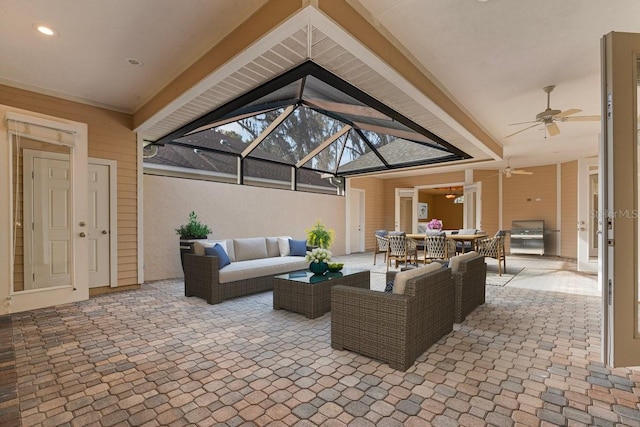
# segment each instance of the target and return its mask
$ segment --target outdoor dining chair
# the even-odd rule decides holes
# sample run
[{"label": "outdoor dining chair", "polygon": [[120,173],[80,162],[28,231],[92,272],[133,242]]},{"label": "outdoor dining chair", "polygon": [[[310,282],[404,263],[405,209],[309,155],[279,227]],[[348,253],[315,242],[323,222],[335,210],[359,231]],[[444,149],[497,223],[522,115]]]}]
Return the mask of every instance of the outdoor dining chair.
[{"label": "outdoor dining chair", "polygon": [[439,259],[446,260],[455,255],[456,250],[455,241],[448,239],[444,233],[439,234],[441,235],[427,235],[425,241],[426,248],[425,263],[427,259]]},{"label": "outdoor dining chair", "polygon": [[[480,239],[476,243],[476,252],[481,255],[496,259],[498,262],[499,275],[501,276],[503,271],[506,272],[505,239],[506,231],[500,230],[493,237]],[[505,266],[502,269],[501,263]]]},{"label": "outdoor dining chair", "polygon": [[403,234],[390,234],[387,236],[389,247],[388,245],[387,260],[387,272],[388,270],[392,259],[395,259],[395,268],[397,269],[401,261],[407,266],[413,258],[413,264],[417,266],[417,242]]},{"label": "outdoor dining chair", "polygon": [[385,258],[385,262],[386,262],[388,247],[388,242],[387,238],[388,232],[385,230],[376,230],[374,233],[375,239],[374,254],[374,261],[373,263],[375,266],[376,262],[377,254],[383,253]]}]

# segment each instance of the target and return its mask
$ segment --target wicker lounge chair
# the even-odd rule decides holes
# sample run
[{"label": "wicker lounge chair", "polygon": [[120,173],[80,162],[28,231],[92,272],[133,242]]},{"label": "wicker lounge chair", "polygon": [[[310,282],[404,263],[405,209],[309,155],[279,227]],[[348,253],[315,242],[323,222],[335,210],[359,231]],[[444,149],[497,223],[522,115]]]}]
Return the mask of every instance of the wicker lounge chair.
[{"label": "wicker lounge chair", "polygon": [[336,286],[332,287],[331,344],[334,349],[348,350],[387,362],[391,368],[404,371],[411,367],[416,359],[443,336],[453,330],[454,316],[454,286],[450,268],[442,268],[435,270],[431,265],[397,273],[394,271],[386,273],[388,278],[396,277],[396,285],[400,276],[408,274],[404,291],[402,295],[344,286]]},{"label": "wicker lounge chair", "polygon": [[455,314],[454,319],[455,323],[461,323],[473,311],[480,305],[485,304],[486,286],[486,271],[487,267],[483,256],[482,256],[473,251],[465,254],[452,257],[449,262],[455,284]]}]

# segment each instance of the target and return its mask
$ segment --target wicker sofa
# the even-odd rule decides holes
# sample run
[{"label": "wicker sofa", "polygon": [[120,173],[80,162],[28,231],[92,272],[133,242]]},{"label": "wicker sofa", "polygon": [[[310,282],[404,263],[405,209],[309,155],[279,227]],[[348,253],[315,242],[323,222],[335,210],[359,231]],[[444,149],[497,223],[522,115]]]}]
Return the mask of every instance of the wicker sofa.
[{"label": "wicker sofa", "polygon": [[454,319],[455,323],[460,323],[465,320],[466,316],[479,306],[485,303],[486,287],[486,278],[487,266],[483,256],[473,251],[461,255],[455,256],[450,259],[448,264],[451,269],[455,284],[455,314]]},{"label": "wicker sofa", "polygon": [[[221,241],[204,240],[195,242],[191,245],[190,253],[185,253],[183,259],[185,291],[185,296],[195,296],[203,298],[210,304],[217,304],[227,299],[273,289],[273,276],[293,271],[307,269],[309,263],[301,256],[292,256],[282,250],[283,240],[287,241],[289,237],[259,237],[255,238],[247,238],[229,239]],[[231,263],[220,269],[218,257],[205,254],[206,247],[211,247],[216,243],[223,245]]]},{"label": "wicker sofa", "polygon": [[443,336],[452,331],[454,320],[454,281],[450,268],[443,268],[438,262],[426,266],[402,272],[389,272],[388,277],[395,277],[394,292],[398,289],[401,281],[404,289],[398,293],[388,293],[346,286],[336,286],[332,287],[331,310],[331,344],[334,349],[341,350],[345,349],[387,362],[391,368],[406,371],[420,355]]}]

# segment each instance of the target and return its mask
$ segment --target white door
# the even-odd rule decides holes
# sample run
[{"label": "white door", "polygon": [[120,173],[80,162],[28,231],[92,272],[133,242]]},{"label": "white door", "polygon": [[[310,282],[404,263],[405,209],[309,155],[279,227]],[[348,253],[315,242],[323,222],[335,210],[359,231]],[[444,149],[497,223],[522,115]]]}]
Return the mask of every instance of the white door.
[{"label": "white door", "polygon": [[465,185],[463,189],[464,199],[463,228],[471,228],[482,229],[481,218],[481,182]]},{"label": "white door", "polygon": [[[70,202],[69,191],[70,185],[69,176],[70,166],[67,155],[56,153],[25,150],[24,178],[25,186],[25,224],[33,224],[24,230],[25,289],[31,289],[69,284],[70,247],[71,231],[69,215]],[[87,241],[89,288],[111,286],[113,272],[112,268],[111,233],[110,184],[111,174],[109,162],[97,159],[89,162],[88,173],[87,221],[79,224]]]},{"label": "white door", "polygon": [[25,155],[23,173],[25,186],[24,219],[25,230],[24,237],[24,289],[28,290],[62,286],[69,286],[71,282],[71,250],[72,228],[71,221],[70,170],[68,160],[61,160],[47,157],[55,155],[49,152],[46,157],[41,157],[34,152],[33,156]]},{"label": "white door", "polygon": [[415,224],[417,229],[417,212],[415,216],[413,211],[417,211],[417,205],[416,189],[410,188],[395,188],[395,231],[403,231],[407,233],[412,233]]},{"label": "white door", "polygon": [[365,215],[364,203],[365,191],[352,188],[350,190],[349,206],[350,222],[349,228],[350,232],[350,253],[364,252],[365,248],[365,230],[364,221]]},{"label": "white door", "polygon": [[[0,105],[0,117],[5,118],[0,123],[0,145],[7,148],[0,155],[0,170],[8,172],[0,174],[0,216],[5,224],[11,224],[0,236],[0,278],[0,290],[7,295],[5,303],[0,306],[0,313],[18,312],[84,300],[88,299],[87,245],[80,222],[86,221],[87,171],[87,126],[81,123],[32,114],[27,111]],[[40,197],[33,197],[33,191],[39,193]],[[67,158],[53,158],[57,154]]]},{"label": "white door", "polygon": [[638,268],[640,263],[638,219],[640,178],[638,139],[638,109],[640,65],[640,34],[611,32],[602,38],[602,132],[599,169],[600,173],[599,198],[599,212],[604,212],[599,245],[599,255],[601,263],[599,278],[603,291],[603,323],[602,336],[603,362],[614,367],[640,366],[640,323],[638,318],[640,309]]},{"label": "white door", "polygon": [[110,202],[109,198],[110,192],[110,173],[108,165],[90,163],[88,167],[88,205],[87,228],[89,269],[89,288],[108,286],[111,284],[110,247]]}]

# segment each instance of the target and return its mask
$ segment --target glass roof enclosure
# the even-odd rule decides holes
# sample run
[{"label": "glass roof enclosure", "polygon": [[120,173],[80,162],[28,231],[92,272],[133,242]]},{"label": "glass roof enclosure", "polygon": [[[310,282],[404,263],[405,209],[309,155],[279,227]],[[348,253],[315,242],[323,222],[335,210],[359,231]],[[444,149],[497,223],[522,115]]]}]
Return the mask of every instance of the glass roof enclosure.
[{"label": "glass roof enclosure", "polygon": [[205,165],[233,163],[227,160],[233,156],[240,162],[231,169],[243,171],[247,160],[293,167],[297,175],[303,170],[316,172],[325,178],[329,176],[339,177],[463,159],[469,156],[434,134],[343,80],[312,62],[308,61],[152,143],[160,146],[167,145],[205,152],[209,160]]}]

